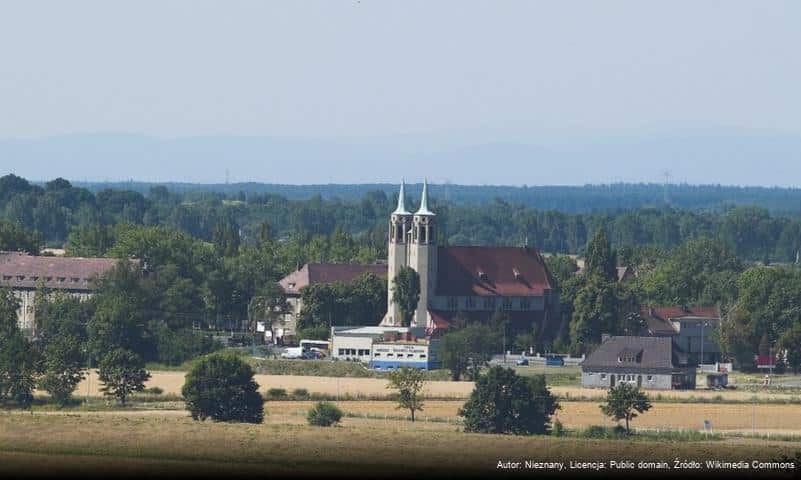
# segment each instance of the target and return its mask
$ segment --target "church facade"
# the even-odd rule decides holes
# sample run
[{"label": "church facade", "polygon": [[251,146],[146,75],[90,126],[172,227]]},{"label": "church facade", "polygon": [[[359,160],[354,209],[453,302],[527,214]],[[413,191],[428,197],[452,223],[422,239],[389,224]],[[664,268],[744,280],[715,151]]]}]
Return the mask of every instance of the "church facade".
[{"label": "church facade", "polygon": [[420,298],[411,327],[425,328],[431,334],[449,328],[459,313],[471,320],[488,321],[498,309],[504,310],[510,322],[510,334],[537,331],[540,338],[546,338],[559,327],[559,296],[558,291],[541,255],[534,247],[437,246],[437,215],[429,209],[428,186],[425,182],[419,207],[413,214],[406,209],[405,186],[401,184],[397,207],[390,215],[388,241],[388,310],[382,322],[382,326],[400,326],[402,317],[396,305],[392,301],[392,282],[401,267],[406,266],[415,270],[420,278]]}]

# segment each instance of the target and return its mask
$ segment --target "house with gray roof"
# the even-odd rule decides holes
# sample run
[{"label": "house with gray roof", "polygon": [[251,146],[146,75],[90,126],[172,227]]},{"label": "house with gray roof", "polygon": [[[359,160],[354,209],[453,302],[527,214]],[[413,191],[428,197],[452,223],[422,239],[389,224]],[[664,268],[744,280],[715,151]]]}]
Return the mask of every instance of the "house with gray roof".
[{"label": "house with gray roof", "polygon": [[583,387],[598,388],[610,388],[622,383],[629,383],[645,389],[695,389],[695,368],[688,363],[686,354],[677,348],[671,338],[666,337],[613,336],[607,338],[581,363]]}]

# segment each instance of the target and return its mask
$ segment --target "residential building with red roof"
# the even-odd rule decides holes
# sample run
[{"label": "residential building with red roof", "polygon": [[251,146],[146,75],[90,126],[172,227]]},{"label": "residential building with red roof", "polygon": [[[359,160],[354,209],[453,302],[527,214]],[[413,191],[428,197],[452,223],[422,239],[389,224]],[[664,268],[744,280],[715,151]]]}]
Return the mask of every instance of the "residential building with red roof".
[{"label": "residential building with red roof", "polygon": [[702,307],[642,305],[640,309],[640,315],[643,320],[642,328],[645,335],[672,338],[675,345],[687,354],[691,362],[711,364],[720,361],[722,352],[720,347],[715,340],[715,335],[720,325],[720,316],[716,307]]},{"label": "residential building with red roof", "polygon": [[18,311],[18,326],[29,335],[35,334],[35,297],[40,286],[48,290],[62,291],[82,299],[87,299],[94,290],[94,279],[103,274],[114,266],[118,260],[105,258],[91,258],[48,256],[34,256],[19,252],[0,252],[0,287],[10,288],[20,303]]},{"label": "residential building with red roof", "polygon": [[[337,282],[348,283],[352,282],[364,274],[372,274],[383,279],[387,278],[387,264],[380,264],[308,263],[281,279],[279,283],[286,295],[290,309],[284,316],[282,324],[273,329],[276,338],[271,340],[281,343],[288,341],[296,336],[298,319],[303,306],[301,294],[301,289],[310,285],[321,284],[328,284]],[[270,330],[266,328],[265,335],[273,335]]]}]

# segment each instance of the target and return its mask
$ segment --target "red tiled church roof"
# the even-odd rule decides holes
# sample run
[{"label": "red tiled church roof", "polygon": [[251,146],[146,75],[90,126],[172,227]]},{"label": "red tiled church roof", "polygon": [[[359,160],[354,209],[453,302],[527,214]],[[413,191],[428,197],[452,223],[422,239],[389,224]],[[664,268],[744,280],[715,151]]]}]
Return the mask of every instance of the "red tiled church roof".
[{"label": "red tiled church roof", "polygon": [[527,247],[502,247],[456,246],[456,247],[438,247],[436,295],[448,296],[538,296],[552,289],[552,282],[542,257],[536,249]]},{"label": "red tiled church roof", "polygon": [[346,264],[324,263],[310,263],[305,265],[298,270],[291,273],[279,281],[279,283],[286,293],[298,293],[301,288],[313,284],[324,284],[338,282],[351,282],[360,276],[366,273],[371,273],[381,278],[387,278],[387,265],[383,264]]},{"label": "red tiled church roof", "polygon": [[91,282],[93,278],[101,275],[110,269],[117,263],[118,259],[44,256],[34,256],[18,252],[0,252],[0,286],[14,288],[37,288],[41,282],[47,288],[56,289],[89,291],[92,287]]}]

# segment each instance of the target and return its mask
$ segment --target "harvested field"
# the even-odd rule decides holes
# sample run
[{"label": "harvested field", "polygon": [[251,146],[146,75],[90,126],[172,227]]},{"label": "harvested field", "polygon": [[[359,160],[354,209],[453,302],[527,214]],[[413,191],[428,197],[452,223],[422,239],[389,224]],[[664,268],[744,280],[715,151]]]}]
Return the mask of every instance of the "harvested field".
[{"label": "harvested field", "polygon": [[[387,381],[383,379],[279,375],[255,375],[262,394],[270,388],[282,388],[290,392],[295,389],[302,388],[310,392],[331,395],[369,396],[378,397],[387,395],[390,391],[386,389]],[[648,391],[649,395],[654,398],[658,396],[665,400],[674,399],[690,400],[691,398],[712,401],[720,400],[748,402],[755,398],[762,401],[777,401],[800,400],[799,395],[783,393],[760,392],[695,390],[693,391]],[[425,385],[424,393],[431,397],[462,399],[468,397],[473,388],[473,382],[429,381]],[[147,387],[159,387],[167,394],[179,395],[184,382],[185,372],[175,371],[153,371],[151,380],[147,383]],[[599,389],[587,389],[579,387],[553,386],[550,390],[557,395],[577,399],[602,399],[607,391]],[[96,373],[94,370],[91,375],[78,386],[75,393],[76,397],[101,395]]]},{"label": "harvested field", "polygon": [[[342,426],[327,429],[279,421],[281,416],[276,410],[271,421],[260,425],[249,425],[209,422],[196,422],[185,416],[169,415],[147,416],[135,411],[127,415],[78,414],[74,415],[26,414],[0,415],[0,471],[17,471],[22,467],[41,473],[47,466],[63,471],[91,473],[102,467],[102,475],[143,470],[169,473],[214,472],[258,473],[263,476],[290,469],[293,473],[347,472],[354,477],[375,477],[377,473],[410,476],[429,474],[492,473],[499,459],[516,460],[530,459],[553,461],[643,459],[669,461],[676,457],[703,460],[710,457],[723,460],[770,459],[793,454],[799,444],[738,441],[734,442],[675,442],[589,439],[466,434],[459,432],[450,424],[422,424],[400,421],[345,418]],[[454,455],[453,445],[459,445],[460,455]]]}]

